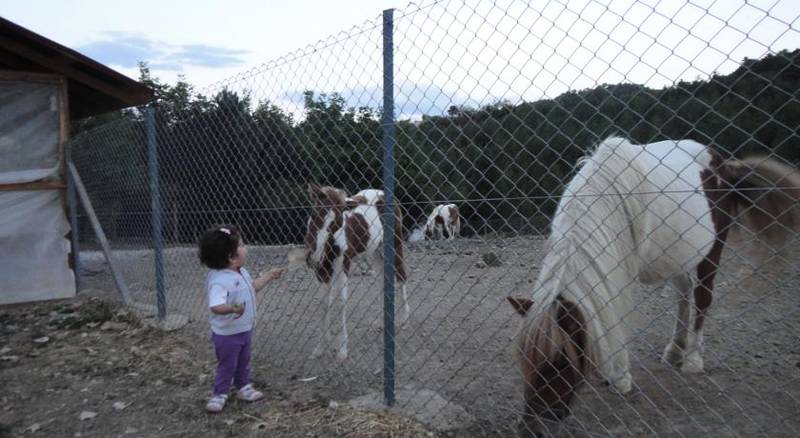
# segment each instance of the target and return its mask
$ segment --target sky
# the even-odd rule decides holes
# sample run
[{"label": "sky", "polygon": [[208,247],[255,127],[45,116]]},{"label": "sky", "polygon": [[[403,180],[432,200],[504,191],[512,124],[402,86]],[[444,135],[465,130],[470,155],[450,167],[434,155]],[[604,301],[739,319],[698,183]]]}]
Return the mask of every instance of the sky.
[{"label": "sky", "polygon": [[91,57],[135,79],[138,75],[137,62],[143,59],[149,63],[154,74],[167,82],[174,82],[183,73],[192,84],[202,87],[316,42],[336,33],[380,16],[383,9],[407,6],[407,0],[339,0],[335,1],[285,0],[234,0],[230,1],[140,0],[133,2],[122,2],[103,0],[29,0],[23,1],[1,0],[0,15],[35,32]]},{"label": "sky", "polygon": [[514,102],[554,97],[566,91],[624,82],[643,84],[657,88],[685,80],[707,79],[710,75],[731,73],[744,58],[759,58],[769,53],[800,48],[800,11],[795,0],[574,0],[421,1],[417,4],[391,0],[283,1],[159,1],[115,2],[88,0],[60,1],[46,0],[4,1],[2,16],[136,78],[138,61],[147,61],[154,76],[172,84],[181,74],[197,89],[210,94],[223,88],[249,92],[254,101],[267,100],[301,117],[304,91],[342,94],[348,106],[382,106],[382,63],[380,17],[382,9],[395,8],[395,100],[398,117],[416,118],[423,114],[440,114],[452,105],[477,106],[503,101]]}]

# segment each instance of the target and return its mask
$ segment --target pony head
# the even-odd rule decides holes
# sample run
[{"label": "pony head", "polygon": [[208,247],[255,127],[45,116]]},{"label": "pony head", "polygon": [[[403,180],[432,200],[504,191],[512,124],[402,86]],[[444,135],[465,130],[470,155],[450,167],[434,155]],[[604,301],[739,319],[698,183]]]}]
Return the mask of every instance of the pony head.
[{"label": "pony head", "polygon": [[553,420],[559,420],[569,415],[571,400],[590,369],[587,334],[584,315],[576,304],[560,297],[555,300],[539,315],[527,315],[534,302],[528,299],[508,297],[507,299],[518,314],[525,318],[517,339],[515,355],[524,379],[525,417],[536,417]]},{"label": "pony head", "polygon": [[324,259],[327,252],[334,251],[333,240],[333,234],[342,224],[342,213],[347,206],[347,195],[343,190],[332,187],[309,184],[308,192],[311,203],[311,210],[307,225],[305,241],[308,252],[306,259],[308,265],[313,269],[317,269]]}]

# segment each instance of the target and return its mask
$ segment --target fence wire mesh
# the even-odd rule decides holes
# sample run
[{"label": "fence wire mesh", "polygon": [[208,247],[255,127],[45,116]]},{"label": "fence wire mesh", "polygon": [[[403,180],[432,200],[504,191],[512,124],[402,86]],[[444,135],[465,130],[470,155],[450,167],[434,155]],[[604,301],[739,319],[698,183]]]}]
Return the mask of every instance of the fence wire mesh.
[{"label": "fence wire mesh", "polygon": [[[777,247],[741,227],[726,241],[704,330],[703,373],[691,373],[661,360],[684,306],[676,290],[704,279],[692,266],[693,282],[649,285],[615,281],[620,270],[635,279],[631,257],[648,264],[638,245],[655,245],[659,260],[683,267],[685,257],[704,257],[710,248],[694,241],[696,228],[713,228],[692,196],[713,193],[686,175],[692,164],[675,167],[670,154],[690,153],[681,142],[663,156],[643,151],[630,163],[648,162],[639,186],[621,192],[627,173],[613,174],[615,184],[569,192],[580,161],[608,136],[622,136],[637,144],[692,138],[725,158],[758,155],[793,168],[799,164],[800,15],[792,1],[581,1],[451,1],[411,5],[394,13],[396,200],[400,207],[410,316],[396,334],[398,405],[470,435],[530,435],[533,429],[558,436],[754,436],[795,436],[800,430],[800,379],[797,243],[792,221],[781,222],[789,231]],[[198,92],[184,88],[160,95],[155,104],[168,312],[187,315],[199,337],[208,334],[204,268],[197,259],[196,239],[212,224],[229,223],[239,225],[249,249],[249,271],[284,266],[291,250],[304,247],[309,218],[319,208],[308,184],[337,187],[351,194],[382,185],[382,26],[380,17]],[[571,415],[560,422],[520,421],[526,412],[525,380],[513,355],[520,320],[505,297],[543,298],[541,277],[557,270],[544,257],[564,246],[556,236],[547,242],[557,205],[571,198],[585,207],[583,218],[561,212],[562,222],[580,222],[610,203],[609,217],[599,217],[574,250],[601,245],[593,266],[569,270],[563,292],[585,285],[585,294],[619,285],[602,305],[620,316],[611,323],[631,333],[621,354],[629,355],[633,390],[624,396],[602,382],[602,375],[577,389]],[[323,358],[310,358],[322,332],[329,291],[306,266],[289,270],[260,297],[254,358],[269,380],[319,377],[311,383],[344,400],[382,389],[382,334],[381,266],[356,261],[350,270],[346,325],[349,332],[349,357],[337,363],[337,337],[327,342]],[[146,138],[142,112],[134,110],[72,139],[73,156],[135,302],[156,302]],[[87,217],[81,214],[83,287],[108,288],[111,284],[100,265]],[[446,204],[457,206],[460,230],[439,223],[433,209]],[[664,233],[675,217],[696,217],[687,229],[671,228],[669,244],[638,232]],[[575,365],[565,362],[570,344],[562,339],[560,355],[549,371],[564,377]],[[341,331],[340,296],[334,291],[331,330]],[[630,227],[637,252],[617,254]],[[786,178],[779,183],[796,208],[798,189]],[[642,210],[619,218],[627,203],[647,198]],[[588,349],[610,349],[613,342],[598,335]],[[590,271],[603,262],[613,267],[595,279]],[[551,380],[545,386],[557,392],[564,381]],[[601,315],[583,314],[585,328]],[[690,325],[675,328],[693,333],[695,301]],[[661,221],[638,230],[634,222]],[[666,167],[674,176],[659,185]],[[657,211],[667,198],[672,211]],[[696,243],[694,255],[680,248]],[[403,304],[398,288],[398,316]]]}]

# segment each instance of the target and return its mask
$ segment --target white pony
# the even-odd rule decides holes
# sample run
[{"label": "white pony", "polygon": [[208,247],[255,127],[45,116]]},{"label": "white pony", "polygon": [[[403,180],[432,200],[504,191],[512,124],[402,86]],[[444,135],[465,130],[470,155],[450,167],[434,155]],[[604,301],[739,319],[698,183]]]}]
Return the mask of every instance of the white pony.
[{"label": "white pony", "polygon": [[[515,350],[526,384],[524,391],[526,415],[559,419],[569,413],[569,404],[577,388],[593,369],[622,393],[630,392],[632,385],[628,348],[632,293],[638,283],[653,284],[668,281],[676,288],[679,307],[674,332],[662,358],[688,373],[703,371],[703,320],[711,301],[714,277],[730,224],[737,215],[755,230],[763,230],[778,217],[781,225],[775,232],[798,228],[795,208],[800,195],[800,179],[794,170],[768,159],[723,160],[706,146],[691,140],[665,141],[637,146],[622,138],[609,138],[599,144],[592,155],[580,161],[580,169],[567,186],[554,217],[546,256],[531,299],[508,298],[515,310],[523,316]],[[694,323],[690,324],[690,302],[693,289],[696,313]]]}]

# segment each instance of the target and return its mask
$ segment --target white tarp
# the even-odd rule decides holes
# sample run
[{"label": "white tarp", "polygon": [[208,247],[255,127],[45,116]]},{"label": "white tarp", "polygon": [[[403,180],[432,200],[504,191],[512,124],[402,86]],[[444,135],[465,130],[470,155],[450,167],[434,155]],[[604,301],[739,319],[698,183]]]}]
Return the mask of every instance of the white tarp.
[{"label": "white tarp", "polygon": [[64,237],[69,230],[69,225],[65,218],[61,190],[37,190],[33,191],[0,192],[0,282],[0,304],[4,304],[60,298],[66,298],[75,296],[75,282],[73,272],[68,265],[68,254],[70,250],[70,241]]},{"label": "white tarp", "polygon": [[[70,297],[75,296],[74,275],[67,262],[71,244],[65,237],[70,228],[64,213],[63,190],[29,190],[25,191],[0,191],[0,304]],[[59,180],[59,142],[58,85],[52,84],[0,81],[0,184],[24,183],[42,180]]]}]

